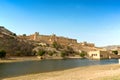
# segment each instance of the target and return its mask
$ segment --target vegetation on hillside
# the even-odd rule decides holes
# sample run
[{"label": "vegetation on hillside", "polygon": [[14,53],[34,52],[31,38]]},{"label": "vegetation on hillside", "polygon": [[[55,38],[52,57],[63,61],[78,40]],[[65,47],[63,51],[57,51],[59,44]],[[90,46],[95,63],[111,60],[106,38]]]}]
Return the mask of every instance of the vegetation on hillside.
[{"label": "vegetation on hillside", "polygon": [[65,58],[64,57],[66,56],[66,52],[65,51],[61,51],[61,57]]},{"label": "vegetation on hillside", "polygon": [[[9,56],[35,56],[33,55],[39,56],[37,55],[42,56],[46,56],[44,57],[48,56],[50,57],[54,56],[61,57],[59,56],[63,57],[67,57],[71,56],[80,55],[81,57],[85,57],[86,56],[86,52],[82,52],[79,54],[77,50],[75,52],[74,45],[72,47],[70,44],[66,45],[65,43],[65,45],[57,42],[58,41],[55,41],[51,44],[50,44],[45,41],[40,41],[28,40],[26,37],[28,36],[25,34],[21,35],[26,38],[24,38],[18,37],[16,34],[11,32],[12,31],[7,30],[3,27],[1,27],[0,32],[0,50],[5,50],[5,55],[0,54],[2,55],[1,56],[0,59],[2,56],[2,58],[6,55]],[[115,52],[114,52],[115,54],[117,53]]]},{"label": "vegetation on hillside", "polygon": [[40,56],[42,56],[47,52],[43,49],[42,49],[40,50],[39,50],[37,54]]},{"label": "vegetation on hillside", "polygon": [[56,48],[57,50],[62,48],[62,46],[58,43],[55,41],[52,43],[53,48]]},{"label": "vegetation on hillside", "polygon": [[118,51],[116,50],[112,51],[112,53],[115,53],[113,54],[118,55]]},{"label": "vegetation on hillside", "polygon": [[5,50],[8,56],[28,56],[33,55],[32,52],[33,47],[34,47],[30,42],[23,40],[15,38],[10,36],[4,35],[4,37],[0,37],[0,49]]},{"label": "vegetation on hillside", "polygon": [[79,57],[85,57],[87,54],[87,52],[83,51],[81,51],[79,55],[81,56]]},{"label": "vegetation on hillside", "polygon": [[0,58],[2,58],[0,59],[5,58],[6,54],[6,51],[4,50],[0,50]]}]

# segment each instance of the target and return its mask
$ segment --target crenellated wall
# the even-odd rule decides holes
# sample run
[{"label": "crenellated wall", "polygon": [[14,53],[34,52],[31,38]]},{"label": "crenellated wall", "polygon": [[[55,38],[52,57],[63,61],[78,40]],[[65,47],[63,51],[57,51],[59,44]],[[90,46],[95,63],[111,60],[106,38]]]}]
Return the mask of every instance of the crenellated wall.
[{"label": "crenellated wall", "polygon": [[77,43],[77,40],[75,39],[71,39],[63,37],[59,37],[54,34],[52,35],[41,35],[37,32],[34,32],[36,33],[25,37],[26,39],[38,41],[43,42],[50,44],[51,44],[55,41],[63,45],[66,45],[73,44]]},{"label": "crenellated wall", "polygon": [[77,40],[76,39],[72,39],[64,37],[56,36],[55,34],[49,35],[41,35],[37,32],[34,33],[34,34],[27,36],[18,36],[21,38],[31,40],[37,41],[49,44],[51,44],[56,41],[57,42],[63,45],[69,45],[77,47],[81,46],[79,47],[84,46],[87,47],[85,46],[90,47],[95,47],[94,43],[89,43],[85,42],[77,43]]},{"label": "crenellated wall", "polygon": [[80,44],[80,45],[84,46],[95,47],[94,43],[91,43],[83,42],[78,44]]}]

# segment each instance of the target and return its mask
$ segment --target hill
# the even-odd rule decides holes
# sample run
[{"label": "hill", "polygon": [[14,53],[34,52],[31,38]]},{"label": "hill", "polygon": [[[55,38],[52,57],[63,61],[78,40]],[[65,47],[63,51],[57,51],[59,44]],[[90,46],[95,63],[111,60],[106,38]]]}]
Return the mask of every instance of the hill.
[{"label": "hill", "polygon": [[14,56],[18,55],[16,56],[20,55],[19,56],[27,55],[31,55],[32,50],[33,46],[32,44],[24,40],[18,38],[16,34],[10,31],[2,26],[0,26],[0,48],[1,50],[5,50],[6,51],[8,56],[12,56],[10,55]]},{"label": "hill", "polygon": [[120,49],[120,45],[110,45],[108,46],[102,47],[108,50],[116,49],[116,51],[119,47]]},{"label": "hill", "polygon": [[85,54],[90,51],[93,50],[97,50],[97,49],[93,43],[82,42],[80,43],[77,42],[77,39],[73,39],[64,37],[56,36],[55,34],[53,35],[41,35],[38,33],[36,33],[31,35],[25,36],[27,35],[22,35],[18,36],[14,33],[5,28],[6,27],[0,26],[0,50],[4,50],[6,51],[8,56],[26,56],[39,55],[43,55],[45,57],[58,57],[62,56],[61,57],[65,56],[67,57],[71,56],[80,55],[80,53],[84,52],[84,54]]}]

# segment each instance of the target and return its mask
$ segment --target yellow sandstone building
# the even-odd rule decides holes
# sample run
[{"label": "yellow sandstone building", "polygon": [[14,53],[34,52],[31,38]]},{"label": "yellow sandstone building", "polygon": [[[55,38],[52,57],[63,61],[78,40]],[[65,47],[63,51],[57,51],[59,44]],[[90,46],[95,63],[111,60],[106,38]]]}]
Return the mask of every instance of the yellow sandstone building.
[{"label": "yellow sandstone building", "polygon": [[109,59],[109,52],[108,51],[104,51],[98,50],[96,51],[89,51],[88,54],[89,58],[94,59]]}]

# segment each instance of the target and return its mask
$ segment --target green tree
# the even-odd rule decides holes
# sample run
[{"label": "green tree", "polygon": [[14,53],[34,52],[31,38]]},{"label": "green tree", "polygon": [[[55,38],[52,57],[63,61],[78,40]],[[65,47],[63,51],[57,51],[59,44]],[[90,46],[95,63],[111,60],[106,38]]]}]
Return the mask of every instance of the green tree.
[{"label": "green tree", "polygon": [[26,36],[26,34],[23,34],[23,36]]},{"label": "green tree", "polygon": [[118,51],[116,50],[111,52],[114,53],[116,55],[118,55]]},{"label": "green tree", "polygon": [[66,49],[67,53],[72,54],[74,53],[74,51],[72,47],[68,46],[67,47],[67,51]]},{"label": "green tree", "polygon": [[66,52],[65,51],[61,51],[61,57],[65,57],[66,56]]},{"label": "green tree", "polygon": [[52,45],[52,46],[58,50],[60,47],[61,49],[61,45],[55,41],[54,41]]},{"label": "green tree", "polygon": [[88,54],[84,51],[83,51],[79,54],[81,58],[82,57],[85,57],[86,54]]},{"label": "green tree", "polygon": [[41,56],[43,56],[44,55],[46,51],[42,49],[38,51],[38,55]]},{"label": "green tree", "polygon": [[0,58],[5,58],[6,55],[6,51],[2,50],[0,50]]},{"label": "green tree", "polygon": [[14,36],[16,36],[16,33],[11,34]]}]

